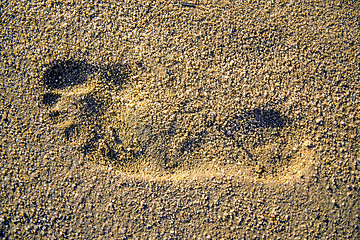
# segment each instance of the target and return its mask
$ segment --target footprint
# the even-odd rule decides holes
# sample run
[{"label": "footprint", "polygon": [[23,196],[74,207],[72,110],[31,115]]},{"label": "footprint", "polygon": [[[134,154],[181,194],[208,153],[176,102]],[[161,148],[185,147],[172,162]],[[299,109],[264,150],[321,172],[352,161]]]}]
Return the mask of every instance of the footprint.
[{"label": "footprint", "polygon": [[57,103],[58,99],[62,96],[59,94],[49,92],[44,94],[43,93],[41,103],[47,106],[51,106]]},{"label": "footprint", "polygon": [[[133,89],[136,83],[131,81],[132,67],[127,65],[117,64],[102,66],[94,66],[82,61],[67,60],[53,62],[45,70],[42,77],[42,81],[47,91],[40,97],[40,102],[43,107],[48,109],[48,119],[50,123],[59,127],[65,140],[77,145],[79,150],[84,153],[86,158],[99,163],[115,165],[123,171],[128,173],[157,175],[162,176],[186,171],[195,172],[202,168],[211,168],[213,163],[209,163],[208,158],[215,159],[215,165],[221,165],[229,169],[241,169],[251,173],[255,179],[271,180],[285,178],[289,179],[305,169],[312,155],[312,150],[303,146],[304,136],[299,133],[296,123],[276,110],[276,106],[261,106],[229,116],[225,122],[219,122],[212,116],[208,114],[199,115],[198,109],[190,109],[185,101],[177,111],[176,118],[166,125],[158,124],[163,121],[152,120],[148,113],[152,105],[145,100],[140,100]],[[220,156],[214,149],[223,149]],[[196,128],[188,127],[187,124],[193,124]],[[217,159],[226,159],[225,163]]]}]

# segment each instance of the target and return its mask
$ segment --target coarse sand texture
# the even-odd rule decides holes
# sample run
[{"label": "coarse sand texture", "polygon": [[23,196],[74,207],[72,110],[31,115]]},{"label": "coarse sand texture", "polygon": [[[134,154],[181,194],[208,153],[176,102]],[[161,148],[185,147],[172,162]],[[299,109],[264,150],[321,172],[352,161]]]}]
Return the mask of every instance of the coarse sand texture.
[{"label": "coarse sand texture", "polygon": [[360,1],[321,0],[307,1],[303,0],[255,1],[248,0],[150,1],[81,0],[21,1],[8,0],[0,5],[0,238],[11,239],[359,239],[360,211],[359,191],[360,173],[359,135],[360,131]]}]

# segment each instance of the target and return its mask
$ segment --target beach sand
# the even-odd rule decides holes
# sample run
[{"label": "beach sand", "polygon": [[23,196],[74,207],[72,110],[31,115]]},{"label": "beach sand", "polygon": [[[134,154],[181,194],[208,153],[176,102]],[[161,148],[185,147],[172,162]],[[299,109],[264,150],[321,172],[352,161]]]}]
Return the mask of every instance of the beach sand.
[{"label": "beach sand", "polygon": [[0,238],[9,239],[321,239],[358,239],[360,235],[359,167],[360,81],[360,4],[356,1],[136,1],[54,1],[4,1],[1,5],[0,154]]}]

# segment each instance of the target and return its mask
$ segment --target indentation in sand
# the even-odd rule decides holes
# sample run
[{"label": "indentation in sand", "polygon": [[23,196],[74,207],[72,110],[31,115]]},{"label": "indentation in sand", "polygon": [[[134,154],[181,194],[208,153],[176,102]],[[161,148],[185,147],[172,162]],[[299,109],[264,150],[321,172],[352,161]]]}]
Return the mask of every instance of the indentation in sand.
[{"label": "indentation in sand", "polygon": [[167,116],[162,115],[158,121],[152,111],[154,100],[142,96],[136,89],[136,82],[131,82],[131,66],[119,64],[104,66],[95,66],[79,61],[67,60],[56,62],[47,67],[42,77],[42,81],[46,89],[41,98],[41,104],[48,109],[48,122],[60,128],[66,141],[76,144],[79,150],[84,153],[87,159],[103,164],[116,166],[122,173],[144,178],[167,179],[177,180],[222,175],[230,175],[257,181],[282,183],[295,180],[306,174],[313,162],[314,154],[312,147],[305,143],[308,139],[291,119],[281,113],[279,106],[270,105],[258,106],[227,116],[225,121],[216,119],[212,116],[197,115],[197,109],[190,110],[184,103],[182,109],[178,108]]}]

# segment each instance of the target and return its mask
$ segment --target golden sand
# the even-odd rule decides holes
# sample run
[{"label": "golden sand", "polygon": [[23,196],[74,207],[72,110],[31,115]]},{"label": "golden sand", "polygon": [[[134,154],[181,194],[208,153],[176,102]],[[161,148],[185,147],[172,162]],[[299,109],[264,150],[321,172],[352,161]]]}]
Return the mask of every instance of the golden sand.
[{"label": "golden sand", "polygon": [[162,1],[57,1],[37,2],[5,1],[1,8],[1,146],[0,237],[11,239],[51,238],[90,239],[219,239],[223,238],[240,239],[301,239],[310,238],[355,239],[359,237],[359,112],[360,108],[359,75],[359,4],[355,1],[201,1],[194,2]]}]

